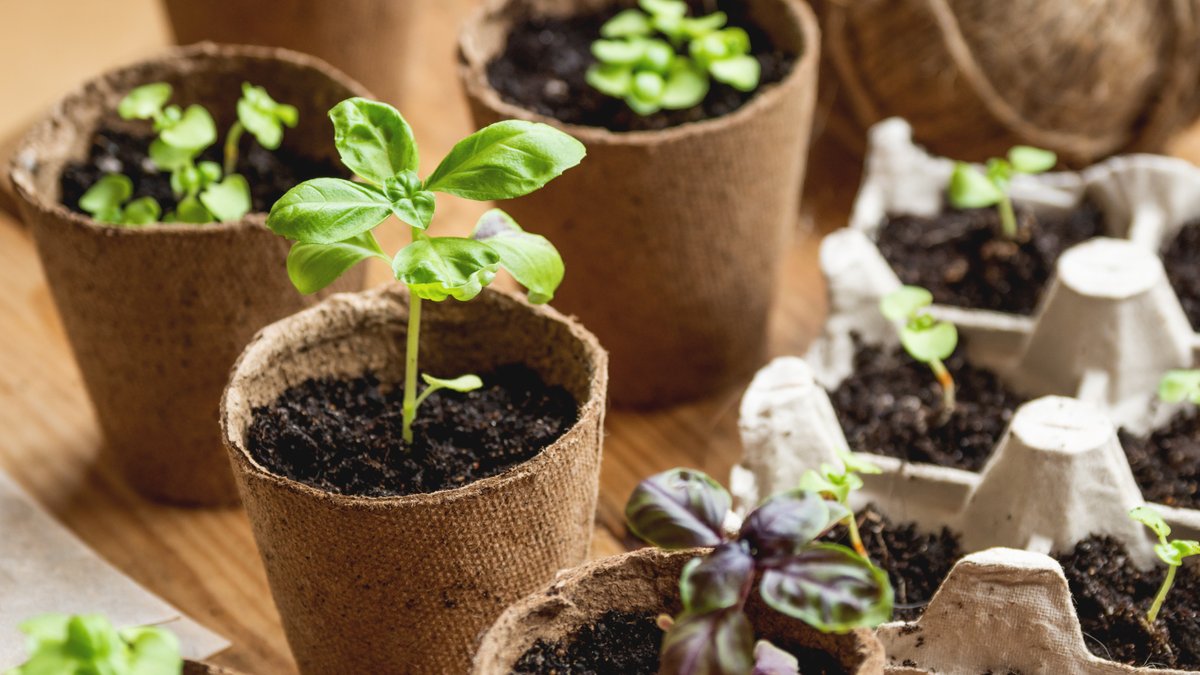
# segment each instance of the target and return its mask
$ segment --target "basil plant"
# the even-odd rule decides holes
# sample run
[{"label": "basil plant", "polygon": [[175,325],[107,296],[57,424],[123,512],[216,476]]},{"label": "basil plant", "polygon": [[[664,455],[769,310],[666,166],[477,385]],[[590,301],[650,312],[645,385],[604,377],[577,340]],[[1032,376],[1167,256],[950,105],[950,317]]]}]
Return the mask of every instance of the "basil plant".
[{"label": "basil plant", "polygon": [[[286,261],[289,275],[296,288],[307,295],[324,288],[357,263],[376,257],[389,263],[395,276],[410,290],[403,411],[403,436],[406,443],[413,441],[412,423],[418,407],[432,391],[444,388],[462,392],[481,387],[481,380],[472,374],[445,380],[423,374],[427,389],[417,397],[418,347],[422,301],[470,300],[492,281],[498,269],[504,268],[527,289],[531,303],[550,302],[564,275],[564,265],[555,247],[544,237],[524,231],[510,216],[496,208],[481,216],[471,237],[432,236],[427,232],[435,212],[435,192],[481,201],[509,199],[533,192],[581,161],[586,150],[578,140],[547,125],[514,120],[495,123],[460,140],[424,180],[418,174],[418,150],[411,128],[397,110],[387,104],[355,97],[336,105],[329,113],[335,132],[334,142],[343,163],[361,179],[316,178],[290,189],[272,208],[266,224],[272,231],[295,242]],[[385,253],[372,232],[391,216],[409,226],[412,242],[393,255]]]},{"label": "basil plant", "polygon": [[152,626],[117,629],[102,615],[81,615],[47,614],[28,619],[19,628],[27,635],[30,655],[25,663],[6,671],[4,675],[180,675],[183,667],[178,640],[173,634],[163,628]]}]

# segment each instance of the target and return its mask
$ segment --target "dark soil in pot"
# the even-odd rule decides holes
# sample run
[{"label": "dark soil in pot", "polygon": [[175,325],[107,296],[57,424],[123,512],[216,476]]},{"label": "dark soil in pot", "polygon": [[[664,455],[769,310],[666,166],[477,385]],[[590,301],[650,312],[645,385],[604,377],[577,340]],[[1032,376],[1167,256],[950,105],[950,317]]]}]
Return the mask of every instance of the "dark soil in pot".
[{"label": "dark soil in pot", "polygon": [[[929,533],[920,531],[914,523],[895,524],[871,504],[856,514],[860,536],[871,560],[887,572],[895,593],[895,609],[893,616],[895,620],[912,621],[918,618],[954,565],[963,554],[959,535],[943,527],[940,531]],[[849,546],[850,542],[846,526],[839,526],[829,533],[825,539]]]},{"label": "dark soil in pot", "polygon": [[995,208],[960,210],[948,208],[936,217],[898,216],[889,218],[880,229],[877,241],[880,250],[903,283],[927,288],[940,304],[1029,315],[1036,309],[1043,290],[1053,275],[1057,259],[1067,249],[1084,241],[1104,234],[1103,213],[1093,204],[1085,201],[1080,207],[1060,217],[1036,217],[1029,210],[1018,208],[1019,237],[1015,242],[1002,238],[999,215]]},{"label": "dark soil in pot", "polygon": [[[505,101],[570,124],[607,128],[616,131],[655,130],[718,117],[735,111],[770,84],[781,81],[791,70],[796,57],[776,49],[765,32],[750,20],[743,2],[722,1],[715,4],[730,17],[727,25],[744,28],[751,37],[751,50],[761,67],[760,85],[754,92],[742,92],[714,80],[706,98],[698,105],[686,110],[663,110],[648,116],[635,114],[622,100],[595,91],[585,80],[585,72],[595,61],[590,50],[591,43],[600,37],[600,26],[617,12],[616,5],[604,12],[568,17],[525,17],[515,23],[504,49],[487,67],[488,80]],[[710,13],[709,3],[690,2],[692,17]]]},{"label": "dark soil in pot", "polygon": [[[148,196],[157,200],[164,214],[175,209],[178,199],[170,187],[170,172],[159,171],[150,160],[148,152],[153,136],[102,127],[93,135],[86,160],[66,165],[60,179],[61,201],[68,208],[82,214],[79,201],[83,194],[105,174],[122,173],[130,178],[134,186],[133,199]],[[247,178],[251,191],[253,212],[264,213],[290,188],[305,180],[325,176],[349,177],[341,166],[300,156],[284,146],[271,152],[258,144],[249,133],[241,141],[236,172]],[[223,129],[220,143],[216,143],[201,154],[197,161],[223,162]]]},{"label": "dark soil in pot", "polygon": [[408,448],[402,438],[402,386],[385,385],[371,372],[354,379],[311,379],[286,390],[273,404],[257,408],[247,435],[248,449],[254,459],[271,472],[332,493],[378,497],[409,495],[459,487],[500,473],[533,457],[564,434],[578,419],[578,404],[564,388],[546,386],[535,372],[523,365],[509,365],[483,376],[484,387],[466,394],[445,390],[436,391],[419,407],[413,427],[415,442]]},{"label": "dark soil in pot", "polygon": [[1163,427],[1146,436],[1136,436],[1121,428],[1119,437],[1137,482],[1147,500],[1170,506],[1184,508],[1200,508],[1200,416],[1194,411],[1184,411],[1176,415]]},{"label": "dark soil in pot", "polygon": [[1005,387],[994,373],[968,364],[962,356],[965,350],[963,344],[945,363],[957,386],[957,406],[948,417],[944,415],[941,390],[928,366],[911,358],[899,346],[886,348],[864,344],[858,336],[853,336],[856,347],[852,373],[829,395],[852,450],[974,471],[982,468],[1023,400]]},{"label": "dark soil in pot", "polygon": [[1180,570],[1154,626],[1146,625],[1145,615],[1166,573],[1165,564],[1143,572],[1130,562],[1125,546],[1111,538],[1093,536],[1081,542],[1068,554],[1058,556],[1069,583],[1089,650],[1097,656],[1137,666],[1169,667],[1187,670],[1200,670],[1200,566],[1189,560]]},{"label": "dark soil in pot", "polygon": [[[602,615],[597,621],[579,627],[566,640],[550,642],[539,639],[518,661],[513,672],[520,675],[656,675],[659,671],[659,651],[664,633],[656,624],[656,615],[612,611]],[[843,675],[846,671],[831,656],[817,650],[802,650],[794,653],[800,663],[800,675]]]},{"label": "dark soil in pot", "polygon": [[1200,219],[1184,225],[1162,251],[1162,257],[1167,276],[1194,328],[1200,329],[1200,265],[1195,264],[1200,258]]}]

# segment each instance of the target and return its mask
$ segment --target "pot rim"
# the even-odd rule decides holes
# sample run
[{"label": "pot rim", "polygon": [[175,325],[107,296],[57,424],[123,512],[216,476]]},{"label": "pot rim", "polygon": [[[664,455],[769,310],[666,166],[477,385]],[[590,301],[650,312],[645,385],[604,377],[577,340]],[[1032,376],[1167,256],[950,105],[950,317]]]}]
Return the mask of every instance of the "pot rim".
[{"label": "pot rim", "polygon": [[[271,483],[274,487],[305,498],[327,500],[340,508],[371,510],[428,505],[445,505],[505,489],[538,470],[541,465],[549,461],[548,452],[583,434],[593,418],[603,418],[607,385],[607,353],[592,334],[572,317],[565,316],[547,305],[532,305],[515,292],[488,287],[482,292],[502,302],[511,302],[538,316],[566,325],[573,339],[582,345],[591,369],[586,398],[578,403],[578,419],[557,439],[530,458],[510,467],[501,473],[451,488],[430,492],[388,496],[366,496],[329,492],[274,473],[256,461],[245,447],[244,432],[231,421],[230,392],[248,382],[252,374],[247,365],[252,357],[272,353],[269,339],[284,332],[287,325],[307,323],[328,307],[342,306],[353,311],[362,319],[376,315],[381,303],[394,302],[401,297],[406,304],[408,291],[401,283],[395,282],[357,293],[338,293],[311,307],[267,326],[258,332],[234,364],[220,404],[220,421],[222,440],[232,458],[241,468],[237,471]],[[366,299],[374,303],[369,307],[353,307],[350,300]]]},{"label": "pot rim", "polygon": [[506,102],[491,85],[486,74],[488,59],[472,38],[488,22],[502,17],[503,12],[516,0],[490,0],[475,9],[461,27],[458,40],[458,72],[460,81],[469,97],[476,99],[504,117],[544,123],[561,129],[588,145],[597,144],[640,146],[655,145],[662,142],[680,141],[726,127],[746,124],[762,110],[776,105],[786,94],[786,90],[802,86],[804,79],[816,76],[820,47],[820,35],[815,15],[808,4],[799,0],[765,0],[778,4],[789,14],[803,41],[802,50],[788,75],[781,81],[768,85],[735,111],[714,118],[672,126],[660,130],[614,131],[602,127],[565,123],[555,118]]},{"label": "pot rim", "polygon": [[259,46],[218,44],[206,41],[182,47],[172,47],[155,56],[112,68],[83,82],[58,100],[53,106],[22,138],[9,162],[10,180],[19,199],[38,211],[75,227],[87,229],[106,236],[121,237],[152,236],[162,234],[189,236],[231,233],[251,229],[265,229],[267,213],[251,212],[240,219],[202,224],[156,223],[140,227],[124,227],[96,222],[93,218],[69,209],[58,200],[50,199],[34,184],[31,165],[37,161],[38,154],[33,146],[41,138],[53,135],[60,126],[74,126],[64,120],[64,111],[69,105],[87,103],[105,83],[132,71],[156,65],[177,69],[179,63],[223,60],[231,57],[262,61],[275,61],[289,64],[297,69],[314,71],[347,90],[354,96],[372,97],[362,85],[321,59],[289,49]]}]

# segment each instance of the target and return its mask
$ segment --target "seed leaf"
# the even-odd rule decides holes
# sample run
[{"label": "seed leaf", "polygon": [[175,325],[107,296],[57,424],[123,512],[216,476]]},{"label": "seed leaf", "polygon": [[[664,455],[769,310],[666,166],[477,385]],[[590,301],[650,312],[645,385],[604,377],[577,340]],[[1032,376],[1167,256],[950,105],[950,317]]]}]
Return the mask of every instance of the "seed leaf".
[{"label": "seed leaf", "polygon": [[483,201],[515,198],[537,190],[566,170],[578,164],[586,153],[584,145],[572,137],[545,124],[514,120],[492,124],[460,141],[427,179],[425,189],[453,194],[464,198]]},{"label": "seed leaf", "polygon": [[814,544],[799,552],[781,566],[767,571],[763,574],[760,590],[763,599],[775,610],[803,621],[823,632],[843,632],[860,627],[874,627],[890,619],[892,614],[893,592],[886,573],[849,549],[841,546],[829,544]]},{"label": "seed leaf", "polygon": [[499,267],[500,257],[490,246],[470,239],[454,237],[423,237],[411,243],[400,251],[393,260],[393,269],[397,279],[408,285],[412,293],[423,299],[441,301],[451,297],[461,301],[469,300],[479,294],[484,286],[490,283]]},{"label": "seed leaf", "polygon": [[1010,149],[1008,153],[1008,159],[1013,169],[1019,172],[1027,174],[1038,174],[1052,169],[1057,164],[1057,155],[1051,151],[1029,146],[1019,145]]},{"label": "seed leaf", "polygon": [[397,110],[388,104],[360,98],[350,98],[336,105],[329,114],[335,128],[335,145],[344,164],[356,174],[381,187],[386,180],[404,171],[416,171],[419,163],[418,149],[411,128]]},{"label": "seed leaf", "polygon": [[757,86],[760,78],[761,68],[757,59],[748,55],[740,55],[715,61],[710,64],[709,69],[714,79],[729,85],[743,92],[753,91]]},{"label": "seed leaf", "polygon": [[933,296],[928,290],[915,286],[904,286],[888,294],[881,299],[880,306],[881,313],[888,319],[892,321],[905,321],[919,310],[932,304]]},{"label": "seed leaf", "polygon": [[237,112],[239,120],[264,148],[273,150],[278,148],[282,139],[284,126],[291,128],[295,127],[298,121],[298,111],[294,106],[278,103],[268,93],[264,87],[243,83],[243,97],[237,102]]},{"label": "seed leaf", "polygon": [[391,203],[379,188],[342,179],[332,178],[318,178],[304,182],[290,190],[273,205],[267,220],[267,226],[276,233],[289,239],[310,243],[330,244],[344,241],[378,226],[391,213]]},{"label": "seed leaf", "polygon": [[162,113],[162,108],[170,98],[172,94],[172,86],[166,83],[152,83],[137,87],[124,97],[118,105],[118,115],[124,119],[150,119]]},{"label": "seed leaf", "polygon": [[1163,401],[1170,403],[1178,403],[1186,400],[1196,404],[1200,404],[1200,370],[1173,370],[1167,372],[1160,382],[1158,394]]},{"label": "seed leaf", "polygon": [[506,213],[499,209],[491,209],[479,219],[472,234],[472,238],[487,244],[499,254],[501,266],[527,289],[529,302],[542,305],[550,301],[564,276],[565,270],[561,256],[552,244],[543,236],[526,232]]},{"label": "seed leaf", "polygon": [[158,202],[152,197],[146,196],[131,201],[126,205],[122,219],[122,224],[138,226],[151,224],[157,222],[161,215],[161,208]]},{"label": "seed leaf", "polygon": [[975,167],[962,162],[957,162],[952,172],[948,188],[948,197],[953,206],[961,209],[994,206],[1002,200],[1004,195],[997,186]]},{"label": "seed leaf", "polygon": [[390,259],[382,249],[372,233],[368,231],[333,244],[318,244],[298,242],[293,244],[287,259],[287,269],[289,277],[295,287],[303,294],[311,294],[321,290],[331,284],[344,273],[362,261],[375,257],[390,263]]},{"label": "seed leaf", "polygon": [[589,67],[585,74],[587,83],[600,92],[613,97],[623,97],[627,95],[631,87],[633,74],[632,67],[627,65],[598,63]]},{"label": "seed leaf", "polygon": [[199,198],[204,207],[213,215],[218,222],[236,221],[246,215],[252,207],[249,184],[244,177],[238,174],[230,174],[220,182],[211,184],[204,189]]},{"label": "seed leaf", "polygon": [[632,493],[626,505],[625,514],[630,530],[643,540],[665,549],[677,549],[701,546],[717,546],[723,539],[722,525],[731,505],[731,497],[725,489],[704,473],[687,469],[673,469],[650,477],[642,481]]},{"label": "seed leaf", "polygon": [[639,62],[647,50],[648,40],[597,40],[591,44],[591,52],[601,64],[630,66]]},{"label": "seed leaf", "polygon": [[709,92],[709,81],[702,69],[687,57],[678,57],[673,64],[665,84],[660,101],[663,107],[669,109],[685,109],[690,108],[700,103]]},{"label": "seed leaf", "polygon": [[652,29],[649,17],[645,13],[633,8],[619,12],[601,26],[600,33],[602,37],[610,39],[630,37],[645,36],[651,33]]},{"label": "seed leaf", "polygon": [[922,362],[929,362],[936,359],[943,360],[949,357],[954,351],[957,345],[958,337],[957,330],[953,323],[943,322],[933,322],[926,325],[915,326],[911,322],[900,330],[900,340],[906,351],[914,358]]},{"label": "seed leaf", "polygon": [[121,174],[105,174],[80,197],[79,207],[86,212],[95,216],[119,212],[120,208],[132,196],[133,188],[131,179]]},{"label": "seed leaf", "polygon": [[459,392],[464,393],[476,390],[484,386],[481,378],[476,375],[470,374],[448,379],[443,379],[435,377],[425,373],[420,376],[427,385],[440,389],[444,388]]},{"label": "seed leaf", "polygon": [[168,145],[176,148],[197,150],[205,148],[213,144],[217,138],[217,132],[214,120],[207,110],[198,105],[191,105],[186,108],[180,121],[161,132],[160,139]]},{"label": "seed leaf", "polygon": [[678,675],[745,675],[753,670],[754,632],[747,618],[741,611],[731,609],[705,614],[684,614],[664,636],[660,662],[660,673]]}]

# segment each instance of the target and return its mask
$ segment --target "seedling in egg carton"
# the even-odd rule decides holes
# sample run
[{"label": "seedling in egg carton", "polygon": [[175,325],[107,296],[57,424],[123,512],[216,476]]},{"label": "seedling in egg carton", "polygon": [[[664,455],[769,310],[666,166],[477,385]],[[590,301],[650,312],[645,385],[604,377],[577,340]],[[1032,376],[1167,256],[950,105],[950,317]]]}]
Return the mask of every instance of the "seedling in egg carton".
[{"label": "seedling in egg carton", "polygon": [[882,298],[880,308],[883,315],[890,320],[899,324],[900,341],[906,352],[916,360],[928,364],[942,388],[944,413],[948,415],[956,407],[956,390],[954,380],[943,362],[956,350],[958,339],[957,329],[953,323],[936,319],[926,309],[933,304],[933,296],[928,290],[914,286],[903,286]]},{"label": "seedling in egg carton", "polygon": [[1002,232],[1005,238],[1012,240],[1018,238],[1018,226],[1010,193],[1010,187],[1013,177],[1018,174],[1038,174],[1051,170],[1058,161],[1055,152],[1029,146],[1018,145],[1010,149],[1006,158],[992,158],[987,161],[984,170],[964,162],[956,162],[950,180],[947,191],[950,202],[955,208],[980,208],[996,206],[1000,217]]}]

